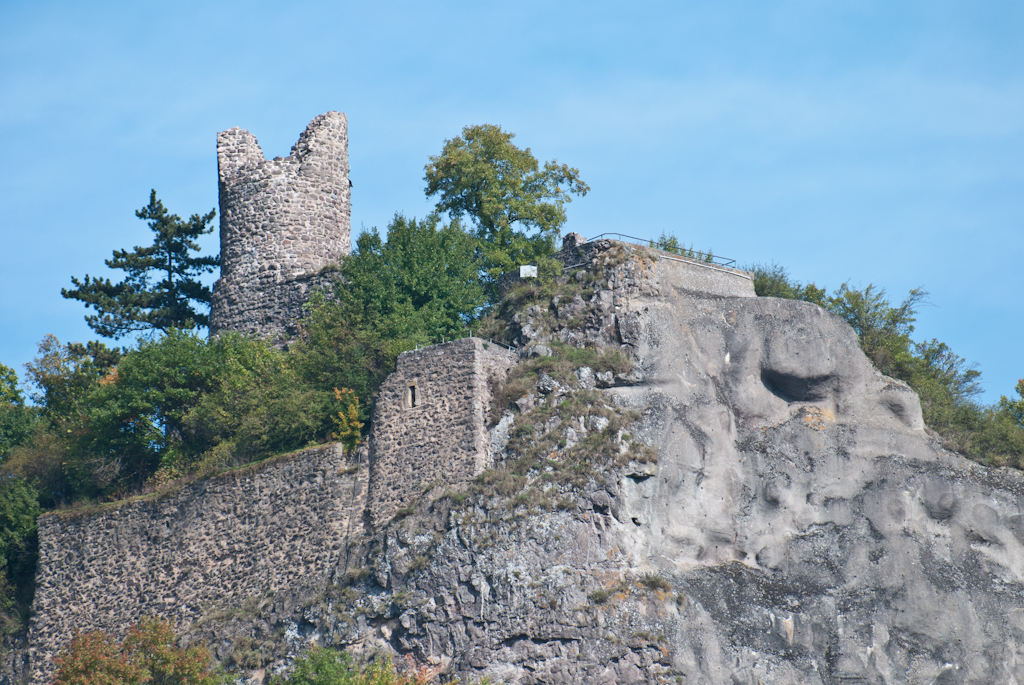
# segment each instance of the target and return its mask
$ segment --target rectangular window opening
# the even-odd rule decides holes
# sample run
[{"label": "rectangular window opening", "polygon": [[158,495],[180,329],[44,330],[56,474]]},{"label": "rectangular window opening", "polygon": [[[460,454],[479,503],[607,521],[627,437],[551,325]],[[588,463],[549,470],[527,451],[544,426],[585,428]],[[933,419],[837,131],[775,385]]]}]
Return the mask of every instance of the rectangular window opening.
[{"label": "rectangular window opening", "polygon": [[419,399],[417,395],[417,389],[415,385],[409,385],[406,394],[406,399],[405,404],[406,408],[411,408],[419,406]]}]

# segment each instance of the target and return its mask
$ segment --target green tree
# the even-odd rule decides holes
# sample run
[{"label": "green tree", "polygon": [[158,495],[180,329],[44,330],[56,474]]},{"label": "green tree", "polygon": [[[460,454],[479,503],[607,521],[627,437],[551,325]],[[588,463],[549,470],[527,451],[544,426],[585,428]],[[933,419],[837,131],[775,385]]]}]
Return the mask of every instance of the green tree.
[{"label": "green tree", "polygon": [[25,406],[18,384],[17,376],[13,370],[0,363],[0,460],[4,460],[13,448],[24,443],[32,433],[36,426],[38,415],[36,408]]},{"label": "green tree", "polygon": [[[39,345],[39,356],[26,365],[27,377],[33,388],[30,395],[36,407],[11,407],[5,415],[18,421],[18,435],[4,451],[4,471],[28,481],[38,489],[41,505],[48,506],[72,499],[77,491],[69,474],[69,468],[75,463],[74,450],[76,443],[88,433],[90,395],[111,375],[122,354],[122,350],[108,348],[99,342],[62,344],[55,336],[46,335]],[[5,412],[0,407],[0,423]]]},{"label": "green tree", "polygon": [[422,221],[396,215],[388,227],[385,241],[374,228],[360,235],[355,251],[341,263],[341,278],[336,281],[332,298],[315,298],[311,301],[300,344],[294,347],[299,372],[307,383],[319,389],[349,388],[358,396],[359,421],[367,422],[378,387],[394,368],[399,354],[416,346],[463,334],[486,300],[474,262],[475,240],[461,229],[457,222],[443,227],[435,214]]},{"label": "green tree", "polygon": [[911,290],[906,298],[896,306],[892,306],[886,296],[885,290],[870,284],[862,290],[851,288],[848,283],[844,283],[824,303],[825,308],[847,321],[857,334],[863,351],[883,373],[906,380],[912,373],[911,334],[918,304],[927,297],[927,292],[919,288]]},{"label": "green tree", "polygon": [[20,404],[0,403],[0,461],[6,459],[16,447],[23,445],[29,440],[39,423],[37,408]]},{"label": "green tree", "polygon": [[159,340],[142,341],[137,349],[125,354],[114,369],[95,386],[85,400],[83,429],[76,435],[74,449],[76,458],[69,460],[67,468],[73,481],[83,488],[90,484],[96,489],[90,496],[109,490],[124,490],[141,486],[165,461],[175,461],[180,457],[184,417],[216,383],[220,375],[223,361],[214,345],[190,332],[173,329]]},{"label": "green tree", "polygon": [[577,169],[550,160],[541,167],[529,148],[521,149],[512,144],[513,133],[505,132],[498,125],[465,126],[461,135],[446,141],[440,155],[430,157],[425,169],[426,196],[438,196],[437,210],[456,218],[468,215],[475,224],[475,234],[480,240],[480,266],[491,280],[522,264],[533,263],[554,251],[561,227],[566,221],[565,203],[571,201],[571,194],[584,196],[590,189],[581,179]]},{"label": "green tree", "polygon": [[388,226],[386,241],[382,241],[375,228],[363,233],[357,241],[357,249],[342,265],[342,280],[334,293],[338,300],[349,307],[351,314],[362,313],[364,321],[388,336],[409,334],[413,328],[421,331],[429,338],[451,336],[462,331],[486,300],[473,261],[475,242],[457,223],[443,226],[434,214],[421,221],[397,214]]},{"label": "green tree", "polygon": [[1001,396],[999,403],[1000,409],[1006,411],[1011,418],[1024,429],[1024,379],[1019,379],[1015,387],[1018,397],[1016,400]]},{"label": "green tree", "polygon": [[127,277],[115,285],[110,279],[92,278],[88,275],[82,280],[72,276],[73,289],[61,289],[65,298],[80,300],[98,313],[84,317],[89,326],[100,335],[117,339],[135,332],[158,330],[164,332],[174,329],[189,329],[208,326],[209,318],[193,304],[210,305],[211,290],[199,280],[202,273],[211,272],[219,266],[219,256],[193,256],[200,248],[196,241],[200,236],[212,232],[214,226],[208,226],[215,216],[215,209],[203,216],[195,214],[187,221],[169,213],[153,189],[148,206],[136,211],[136,216],[146,221],[155,235],[154,243],[147,247],[136,246],[132,251],[114,250],[113,258],[104,261],[109,268],[127,271]]},{"label": "green tree", "polygon": [[83,408],[82,404],[90,391],[115,368],[123,353],[121,349],[108,347],[101,342],[91,341],[85,344],[75,343],[64,345],[52,334],[47,334],[38,345],[39,356],[26,365],[27,375],[34,388],[31,398],[41,409],[46,418],[59,423],[74,422],[81,414]]},{"label": "green tree", "polygon": [[23,401],[18,385],[17,374],[9,367],[0,363],[0,404],[12,404],[21,405]]}]

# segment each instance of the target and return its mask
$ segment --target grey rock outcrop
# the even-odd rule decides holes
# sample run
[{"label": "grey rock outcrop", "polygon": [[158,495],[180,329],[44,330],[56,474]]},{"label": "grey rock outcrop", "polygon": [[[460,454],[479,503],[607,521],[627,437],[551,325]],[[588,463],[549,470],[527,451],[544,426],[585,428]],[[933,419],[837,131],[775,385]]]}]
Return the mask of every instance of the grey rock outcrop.
[{"label": "grey rock outcrop", "polygon": [[[379,550],[369,557],[376,579],[360,610],[368,609],[363,625],[326,621],[313,610],[309,619],[332,626],[337,643],[375,645],[413,654],[470,677],[485,675],[505,683],[1008,683],[1024,683],[1024,480],[1017,471],[985,468],[939,448],[924,431],[917,397],[907,386],[878,374],[860,351],[855,334],[844,322],[812,304],[766,298],[717,296],[677,287],[676,265],[635,255],[616,269],[610,298],[600,288],[591,294],[590,337],[631,349],[644,381],[598,390],[606,404],[640,416],[630,429],[658,453],[657,463],[610,466],[581,489],[561,487],[576,503],[563,510],[541,512],[485,493],[468,508],[433,509],[382,533]],[[533,420],[532,406],[516,418],[516,426]],[[614,336],[629,320],[630,341]],[[427,568],[416,570],[412,558],[431,559]],[[543,468],[526,477],[542,485]],[[400,607],[386,598],[405,597]]]},{"label": "grey rock outcrop", "polygon": [[[234,643],[222,638],[218,655],[226,664],[251,636],[286,635],[287,649],[268,649],[254,679],[286,667],[296,647],[313,642],[360,652],[391,651],[472,680],[485,676],[502,683],[902,684],[1024,684],[1024,477],[1014,470],[986,468],[940,448],[924,430],[918,398],[906,385],[878,374],[861,352],[855,334],[842,320],[808,303],[755,297],[749,276],[643,249],[596,241],[575,246],[564,295],[507,311],[510,337],[524,350],[543,345],[551,355],[527,357],[510,374],[518,385],[484,390],[480,378],[503,378],[508,358],[483,353],[483,341],[449,343],[445,357],[412,354],[386,387],[387,439],[419,456],[409,465],[375,444],[367,488],[342,464],[272,471],[267,485],[237,481],[231,487],[190,485],[189,498],[133,505],[77,522],[52,520],[40,529],[44,555],[32,639],[59,647],[44,631],[86,627],[88,608],[60,614],[74,583],[106,612],[119,591],[104,580],[140,575],[162,612],[182,619],[187,634],[201,640],[212,630],[173,602],[176,550],[193,550],[189,566],[231,581],[223,598],[204,586],[189,591],[214,605],[278,594],[233,622]],[[260,562],[275,588],[256,587],[230,555],[242,561],[299,532],[328,550],[288,551],[310,570],[287,591],[287,571]],[[337,497],[381,493],[375,516],[343,511]],[[250,520],[239,514],[270,496],[284,515]],[[345,521],[344,541],[319,522],[309,503],[330,512],[335,530]],[[233,539],[252,530],[262,542],[249,556]],[[122,571],[102,550],[123,550],[135,560]],[[462,489],[424,488],[447,471]],[[457,410],[473,413],[472,430],[453,430]],[[565,346],[591,350],[587,359],[564,360]],[[473,366],[464,379],[454,364],[459,351]],[[410,411],[431,395],[442,411]],[[608,361],[615,350],[632,360],[632,370]],[[408,429],[421,422],[428,440],[422,445]],[[508,400],[502,411],[485,411],[495,396]],[[471,445],[454,461],[447,445]]]}]

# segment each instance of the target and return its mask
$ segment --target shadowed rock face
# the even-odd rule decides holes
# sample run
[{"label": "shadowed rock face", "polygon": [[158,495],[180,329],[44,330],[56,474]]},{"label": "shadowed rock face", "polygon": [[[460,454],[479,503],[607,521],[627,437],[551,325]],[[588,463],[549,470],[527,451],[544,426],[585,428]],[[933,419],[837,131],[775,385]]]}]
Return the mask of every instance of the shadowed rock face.
[{"label": "shadowed rock face", "polygon": [[[732,683],[1024,683],[1024,521],[1020,507],[1024,488],[1019,472],[984,468],[936,446],[925,433],[917,396],[904,384],[879,374],[860,351],[855,334],[842,320],[811,304],[769,298],[712,296],[687,288],[675,264],[637,257],[620,267],[607,292],[594,294],[590,321],[604,322],[586,335],[605,344],[626,341],[644,376],[641,384],[604,390],[608,404],[642,413],[633,430],[659,453],[657,465],[634,463],[592,483],[574,510],[502,518],[484,506],[450,512],[440,545],[432,548],[411,524],[390,529],[371,559],[379,585],[417,599],[411,606],[369,612],[361,627],[334,624],[340,643],[385,643],[475,677],[485,674],[506,683],[641,682]],[[411,560],[431,549],[430,568],[415,571]]]}]

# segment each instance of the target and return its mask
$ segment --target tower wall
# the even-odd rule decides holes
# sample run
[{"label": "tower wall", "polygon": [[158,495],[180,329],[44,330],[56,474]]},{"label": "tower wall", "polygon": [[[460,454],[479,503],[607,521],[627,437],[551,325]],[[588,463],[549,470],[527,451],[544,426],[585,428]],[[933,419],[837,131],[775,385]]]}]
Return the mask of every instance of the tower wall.
[{"label": "tower wall", "polygon": [[491,465],[488,424],[491,400],[491,385],[504,379],[508,371],[518,360],[518,355],[501,346],[470,337],[403,353],[399,356],[396,369],[382,385],[375,405],[370,446],[371,473],[368,509],[371,523],[376,526],[386,524],[400,509],[414,503],[431,483],[459,486],[466,484]]},{"label": "tower wall", "polygon": [[288,157],[266,160],[254,135],[237,127],[218,134],[219,195],[221,220],[221,277],[214,286],[211,313],[210,335],[231,330],[271,337],[292,334],[311,289],[330,282],[330,275],[321,271],[350,252],[350,187],[347,148],[347,117],[341,112],[328,112],[313,119],[299,138]]}]

